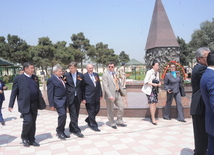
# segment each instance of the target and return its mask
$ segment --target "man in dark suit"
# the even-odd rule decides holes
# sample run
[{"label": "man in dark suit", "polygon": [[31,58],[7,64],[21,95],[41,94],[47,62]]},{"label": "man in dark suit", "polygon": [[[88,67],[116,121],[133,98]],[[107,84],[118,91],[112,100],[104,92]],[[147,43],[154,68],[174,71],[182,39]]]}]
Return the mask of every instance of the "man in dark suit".
[{"label": "man in dark suit", "polygon": [[88,124],[88,125],[92,130],[97,131],[101,131],[98,129],[98,125],[95,119],[95,118],[98,113],[100,109],[100,101],[102,98],[102,91],[100,83],[99,76],[98,74],[93,72],[93,66],[92,64],[88,64],[86,70],[87,68],[87,73],[84,74],[84,80],[83,101],[86,105],[87,113],[88,111],[88,116],[85,120]]},{"label": "man in dark suit", "polygon": [[77,71],[77,64],[76,62],[72,62],[69,64],[69,68],[70,72],[65,74],[64,75],[64,79],[66,80],[67,98],[67,103],[69,110],[70,118],[69,131],[75,135],[82,138],[84,136],[81,132],[80,128],[78,126],[78,121],[80,106],[81,101],[82,103],[83,96],[82,92],[83,88],[83,84],[82,84],[84,79],[83,76],[83,74]]},{"label": "man in dark suit", "polygon": [[48,79],[47,84],[47,88],[49,105],[51,110],[56,110],[58,114],[58,125],[56,129],[57,134],[60,139],[65,140],[65,139],[71,137],[64,133],[65,129],[66,119],[66,87],[64,81],[60,78],[62,78],[62,67],[59,65],[55,65],[53,68],[53,72],[54,74]]},{"label": "man in dark suit", "polygon": [[35,138],[36,124],[35,126],[37,116],[38,108],[38,104],[41,100],[44,102],[40,91],[38,85],[38,77],[34,75],[33,76],[34,70],[34,66],[31,62],[27,62],[23,64],[24,73],[16,77],[15,78],[13,84],[12,90],[9,103],[9,108],[7,109],[11,112],[12,112],[14,104],[16,98],[17,96],[18,107],[19,111],[23,116],[23,126],[21,136],[22,142],[25,147],[29,147],[31,145],[36,146],[40,146],[36,141],[35,143]]},{"label": "man in dark suit", "polygon": [[213,81],[214,73],[214,51],[213,51],[209,53],[207,57],[207,62],[208,66],[201,78],[200,85],[202,97],[205,104],[205,127],[206,131],[208,134],[208,146],[207,155],[214,155],[214,79]]},{"label": "man in dark suit", "polygon": [[8,89],[7,88],[2,80],[0,80],[0,123],[3,125],[5,125],[5,122],[3,118],[1,110],[4,99],[5,101],[4,90]]},{"label": "man in dark suit", "polygon": [[195,155],[205,155],[207,151],[208,138],[207,134],[205,130],[205,106],[204,102],[202,98],[200,87],[200,82],[201,78],[207,67],[207,56],[210,51],[211,50],[205,47],[203,47],[196,50],[196,57],[197,63],[194,67],[192,73],[191,81],[192,87],[192,100],[190,108],[190,113],[192,116],[193,128],[194,132],[195,150]]}]

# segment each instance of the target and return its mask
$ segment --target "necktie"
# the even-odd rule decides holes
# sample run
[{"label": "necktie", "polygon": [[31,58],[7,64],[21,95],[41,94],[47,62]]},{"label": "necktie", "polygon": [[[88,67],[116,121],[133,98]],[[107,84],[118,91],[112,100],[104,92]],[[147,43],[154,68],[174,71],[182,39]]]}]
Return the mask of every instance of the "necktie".
[{"label": "necktie", "polygon": [[90,74],[91,79],[94,84],[95,88],[96,86],[96,84],[95,79],[93,75],[94,74]]},{"label": "necktie", "polygon": [[72,74],[73,80],[75,86],[76,88],[76,74]]},{"label": "necktie", "polygon": [[65,84],[59,76],[58,78],[64,87],[65,87]]}]

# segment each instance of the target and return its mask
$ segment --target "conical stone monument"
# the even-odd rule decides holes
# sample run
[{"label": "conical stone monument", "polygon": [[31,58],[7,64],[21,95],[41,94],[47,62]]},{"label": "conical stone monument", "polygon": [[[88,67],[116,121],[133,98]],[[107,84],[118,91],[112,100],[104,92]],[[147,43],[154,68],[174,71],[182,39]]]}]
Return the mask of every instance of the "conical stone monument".
[{"label": "conical stone monument", "polygon": [[162,3],[161,0],[156,0],[151,22],[149,32],[145,49],[146,50],[145,57],[146,66],[147,70],[151,68],[151,65],[154,60],[156,60],[160,62],[161,67],[166,63],[173,60],[177,62],[180,62],[180,50],[179,45],[175,36],[169,20],[167,16],[166,12]]}]

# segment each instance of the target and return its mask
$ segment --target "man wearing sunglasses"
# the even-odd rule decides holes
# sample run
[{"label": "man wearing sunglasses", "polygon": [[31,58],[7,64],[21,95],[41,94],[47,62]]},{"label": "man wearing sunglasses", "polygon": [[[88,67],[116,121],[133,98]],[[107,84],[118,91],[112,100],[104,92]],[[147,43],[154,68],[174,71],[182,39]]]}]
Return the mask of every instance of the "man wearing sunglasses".
[{"label": "man wearing sunglasses", "polygon": [[[121,96],[125,96],[125,94],[121,85],[120,81],[117,76],[117,75],[114,70],[115,68],[115,64],[112,62],[111,61],[108,65],[108,70],[102,77],[103,85],[103,89],[105,94],[105,98],[107,107],[107,114],[109,121],[110,125],[113,129],[117,129],[117,126],[125,127],[128,125],[124,124],[122,117],[123,117],[124,107]],[[114,105],[116,105],[118,109],[117,112],[117,119],[115,123],[114,119]]]}]

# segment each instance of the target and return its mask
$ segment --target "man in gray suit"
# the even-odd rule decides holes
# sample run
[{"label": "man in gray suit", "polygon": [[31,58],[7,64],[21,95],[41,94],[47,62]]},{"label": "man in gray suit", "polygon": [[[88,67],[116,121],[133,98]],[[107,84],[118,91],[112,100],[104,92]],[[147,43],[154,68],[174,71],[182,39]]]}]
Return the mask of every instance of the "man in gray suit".
[{"label": "man in gray suit", "polygon": [[[112,62],[108,64],[108,70],[102,77],[103,86],[107,108],[107,113],[110,125],[112,128],[117,129],[117,127],[118,126],[125,127],[128,125],[124,124],[122,117],[123,117],[124,107],[121,95],[124,96],[125,96],[125,94],[119,80],[116,75],[117,75],[114,70],[115,66],[116,65]],[[117,120],[115,124],[114,117],[114,104],[116,105],[118,109],[117,112]],[[117,126],[115,125],[117,124]]]}]

